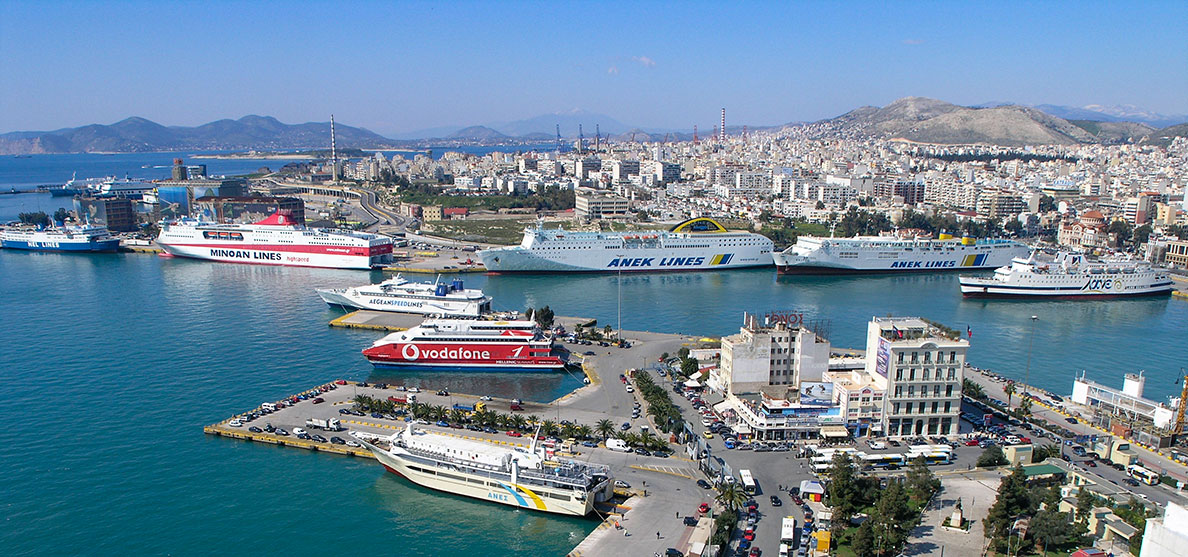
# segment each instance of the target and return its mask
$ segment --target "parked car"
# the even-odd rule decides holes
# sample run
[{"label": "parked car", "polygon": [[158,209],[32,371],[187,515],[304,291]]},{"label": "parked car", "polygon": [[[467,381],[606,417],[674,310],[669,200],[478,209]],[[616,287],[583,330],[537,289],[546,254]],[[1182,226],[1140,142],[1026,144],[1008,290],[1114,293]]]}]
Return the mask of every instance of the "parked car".
[{"label": "parked car", "polygon": [[630,484],[622,480],[615,480],[614,482],[614,486],[618,488],[627,489],[631,488]]},{"label": "parked car", "polygon": [[776,507],[778,507],[782,506],[782,502],[779,497],[775,495],[771,495],[770,498],[771,504]]},{"label": "parked car", "polygon": [[708,512],[710,507],[708,502],[702,502],[698,507],[698,512],[704,513]]},{"label": "parked car", "polygon": [[698,487],[699,487],[703,489],[712,489],[712,487],[710,483],[703,479],[698,479],[696,483],[697,483]]},{"label": "parked car", "polygon": [[522,437],[522,434],[518,432],[513,430],[506,431],[506,435],[512,437]]}]

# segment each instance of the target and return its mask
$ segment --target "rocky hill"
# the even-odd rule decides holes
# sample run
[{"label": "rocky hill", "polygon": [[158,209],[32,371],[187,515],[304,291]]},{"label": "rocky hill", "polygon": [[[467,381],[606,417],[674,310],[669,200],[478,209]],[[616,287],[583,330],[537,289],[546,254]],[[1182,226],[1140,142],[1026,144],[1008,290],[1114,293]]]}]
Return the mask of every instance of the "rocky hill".
[{"label": "rocky hill", "polygon": [[[0,154],[179,151],[184,150],[278,150],[320,148],[330,144],[329,122],[285,124],[271,117],[250,115],[236,120],[225,119],[194,127],[167,127],[143,118],[132,117],[110,125],[95,124],[52,131],[13,132],[0,135]],[[337,145],[341,147],[389,147],[395,142],[365,129],[335,124]]]},{"label": "rocky hill", "polygon": [[881,108],[863,107],[837,117],[816,123],[821,134],[860,135],[887,138],[894,138],[923,143],[954,144],[991,144],[1009,146],[1048,144],[1109,143],[1136,141],[1152,131],[1151,126],[1130,122],[1072,122],[1029,107],[1010,105],[979,108],[964,107],[933,99],[907,96]]}]

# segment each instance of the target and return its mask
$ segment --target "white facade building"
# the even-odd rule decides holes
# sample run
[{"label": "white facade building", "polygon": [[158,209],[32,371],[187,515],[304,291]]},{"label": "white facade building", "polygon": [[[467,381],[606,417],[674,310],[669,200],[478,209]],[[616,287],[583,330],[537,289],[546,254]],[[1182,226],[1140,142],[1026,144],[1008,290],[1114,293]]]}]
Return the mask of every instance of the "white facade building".
[{"label": "white facade building", "polygon": [[886,392],[882,430],[889,436],[954,435],[958,433],[963,373],[969,343],[966,339],[948,337],[936,327],[918,318],[876,318],[868,324],[866,373]]}]

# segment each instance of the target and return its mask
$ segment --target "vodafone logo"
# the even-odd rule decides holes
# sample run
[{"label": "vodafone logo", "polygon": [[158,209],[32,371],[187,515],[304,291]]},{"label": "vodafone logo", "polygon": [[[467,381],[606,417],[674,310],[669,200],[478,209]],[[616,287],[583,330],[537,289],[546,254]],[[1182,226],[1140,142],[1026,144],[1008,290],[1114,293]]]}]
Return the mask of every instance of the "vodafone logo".
[{"label": "vodafone logo", "polygon": [[429,360],[486,360],[491,359],[491,355],[490,351],[484,350],[472,350],[463,348],[451,347],[445,347],[438,349],[427,349],[423,350],[414,344],[405,344],[401,350],[401,354],[406,361],[415,361],[423,358]]},{"label": "vodafone logo", "polygon": [[420,355],[420,350],[416,345],[412,344],[408,344],[403,347],[402,352],[403,357],[407,360],[414,361],[418,359]]}]

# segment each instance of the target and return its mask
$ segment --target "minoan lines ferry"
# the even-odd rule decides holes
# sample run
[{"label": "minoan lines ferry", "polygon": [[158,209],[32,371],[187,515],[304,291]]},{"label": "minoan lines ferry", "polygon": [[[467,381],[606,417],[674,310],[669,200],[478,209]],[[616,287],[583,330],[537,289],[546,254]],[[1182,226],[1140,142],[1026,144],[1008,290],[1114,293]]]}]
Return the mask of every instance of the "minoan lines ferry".
[{"label": "minoan lines ferry", "polygon": [[710,218],[695,218],[677,225],[667,232],[636,231],[632,232],[572,232],[561,228],[546,229],[539,225],[525,229],[521,245],[479,251],[477,255],[489,272],[607,272],[630,271],[687,271],[725,269],[771,265],[772,242],[764,236],[746,232],[730,232]]},{"label": "minoan lines ferry", "polygon": [[959,277],[962,294],[968,297],[1021,297],[1076,298],[1106,298],[1169,295],[1173,290],[1173,283],[1166,271],[1144,262],[1131,260],[1104,260],[1090,263],[1082,254],[1059,253],[1051,263],[1037,261],[1034,255],[1013,260],[1010,266],[999,268],[992,277]]},{"label": "minoan lines ferry", "polygon": [[798,238],[796,244],[773,256],[778,272],[784,274],[822,274],[900,272],[933,272],[937,271],[991,269],[1007,264],[1015,257],[1025,256],[1031,251],[1026,245],[1013,240],[964,238],[957,240],[947,235],[941,235],[940,239],[902,239],[892,236],[840,238],[803,236]]},{"label": "minoan lines ferry", "polygon": [[41,230],[19,227],[7,228],[0,232],[0,244],[3,248],[38,251],[73,252],[113,252],[119,249],[119,239],[112,237],[107,228],[95,226],[78,227],[64,227]]},{"label": "minoan lines ferry", "polygon": [[164,224],[156,242],[170,255],[227,262],[351,269],[372,269],[392,261],[392,243],[390,238],[381,235],[341,230],[312,229],[295,223],[288,215],[278,212],[254,224],[221,224],[187,221]]},{"label": "minoan lines ferry", "polygon": [[595,503],[606,501],[613,495],[612,477],[608,467],[559,457],[539,445],[534,434],[528,448],[500,445],[417,429],[410,423],[401,431],[385,436],[356,431],[351,434],[364,444],[387,470],[427,488],[521,508],[568,515],[584,516],[592,510]]},{"label": "minoan lines ferry", "polygon": [[443,319],[431,319],[406,331],[388,334],[362,353],[376,367],[427,367],[468,369],[489,369],[501,371],[561,369],[566,364],[560,357],[552,355],[552,340],[544,337],[535,322],[522,320],[502,321]]}]

